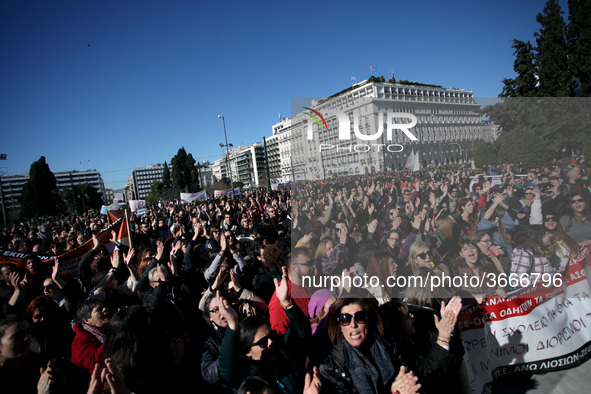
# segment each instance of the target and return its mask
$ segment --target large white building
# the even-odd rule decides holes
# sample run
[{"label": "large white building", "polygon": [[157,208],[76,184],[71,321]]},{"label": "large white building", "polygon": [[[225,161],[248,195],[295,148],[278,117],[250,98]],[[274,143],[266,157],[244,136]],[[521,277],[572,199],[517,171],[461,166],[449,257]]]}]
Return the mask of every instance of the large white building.
[{"label": "large white building", "polygon": [[228,151],[219,159],[213,162],[211,166],[214,177],[219,180],[225,180],[230,178],[233,182],[242,182],[244,188],[248,188],[266,184],[266,173],[264,148],[261,143],[256,143],[250,146],[241,145]]},{"label": "large white building", "polygon": [[[278,145],[282,182],[319,179],[339,175],[346,175],[403,169],[411,151],[421,152],[423,166],[462,162],[471,159],[474,150],[483,139],[483,131],[481,119],[472,91],[426,85],[406,85],[363,81],[325,99],[313,100],[308,111],[300,107],[291,118],[283,119],[272,127],[273,137],[267,139]],[[339,133],[341,123],[336,112],[348,117],[349,129],[366,136],[380,136],[375,140],[341,140]],[[416,118],[417,124],[407,130],[416,138],[415,142],[400,128],[393,128],[392,124],[408,124],[412,120],[401,114],[413,114]],[[391,140],[387,139],[387,129],[393,129]]]},{"label": "large white building", "polygon": [[[93,170],[81,171],[60,172],[54,173],[58,190],[71,189],[73,185],[88,183],[96,189],[104,201],[106,200],[104,183],[100,172]],[[20,208],[19,199],[22,193],[22,188],[29,179],[29,174],[19,175],[6,177],[2,177],[1,181],[2,187],[2,193],[5,205],[7,209],[16,209]]]}]

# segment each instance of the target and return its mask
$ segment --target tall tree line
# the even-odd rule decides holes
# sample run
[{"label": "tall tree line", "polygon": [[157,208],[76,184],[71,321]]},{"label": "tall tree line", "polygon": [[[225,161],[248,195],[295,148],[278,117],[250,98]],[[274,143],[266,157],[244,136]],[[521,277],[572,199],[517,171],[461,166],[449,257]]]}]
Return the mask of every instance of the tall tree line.
[{"label": "tall tree line", "polygon": [[179,199],[179,193],[192,193],[201,190],[199,174],[199,168],[195,166],[196,162],[191,153],[187,153],[183,146],[171,160],[172,168],[172,175],[169,169],[167,162],[164,163],[163,176],[161,181],[154,181],[151,187],[151,192],[148,200],[152,202],[162,199]]},{"label": "tall tree line", "polygon": [[493,122],[501,127],[501,135],[497,141],[483,144],[475,155],[476,165],[522,161],[532,167],[546,164],[553,157],[565,157],[574,152],[591,154],[591,97],[591,58],[591,0],[569,0],[568,24],[557,0],[549,0],[536,18],[540,25],[540,30],[534,33],[535,43],[514,39],[513,46],[515,58],[513,66],[517,77],[503,79],[503,89],[499,96],[505,98],[502,103],[487,107],[483,110]]},{"label": "tall tree line", "polygon": [[515,39],[512,46],[515,50],[514,70],[518,76],[514,78],[508,78],[503,80],[504,85],[501,97],[556,97],[591,96],[591,0],[568,0],[569,10],[568,25],[564,19],[562,10],[557,0],[548,0],[542,12],[537,15],[536,19],[541,25],[539,31],[534,33],[535,45],[528,41]]}]

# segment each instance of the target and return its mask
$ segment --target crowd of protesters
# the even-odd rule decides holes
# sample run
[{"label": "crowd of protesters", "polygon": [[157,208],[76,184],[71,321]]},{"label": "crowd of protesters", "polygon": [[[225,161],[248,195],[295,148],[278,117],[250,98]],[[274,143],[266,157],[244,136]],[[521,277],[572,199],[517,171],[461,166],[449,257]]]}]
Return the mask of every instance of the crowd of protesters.
[{"label": "crowd of protesters", "polygon": [[[482,303],[488,296],[502,296],[518,289],[496,284],[427,287],[386,285],[388,278],[437,275],[474,276],[543,273],[561,275],[568,261],[584,246],[591,245],[591,197],[584,158],[574,157],[567,169],[555,161],[546,168],[525,168],[522,163],[485,167],[479,175],[464,167],[369,174],[300,183],[277,191],[251,190],[236,195],[185,204],[168,201],[148,206],[148,214],[130,217],[131,248],[119,242],[114,232],[109,246],[101,244],[96,236],[109,225],[104,215],[51,218],[14,225],[2,233],[1,250],[27,254],[20,264],[4,263],[0,268],[0,385],[2,392],[133,393],[170,392],[309,393],[326,392],[367,393],[460,392],[467,383],[460,372],[464,348],[456,321],[462,305]],[[87,242],[93,246],[81,258],[76,276],[60,269],[59,256]],[[336,288],[306,279],[328,277],[377,277],[373,284],[357,288],[343,279]],[[56,256],[43,262],[38,256]]]}]

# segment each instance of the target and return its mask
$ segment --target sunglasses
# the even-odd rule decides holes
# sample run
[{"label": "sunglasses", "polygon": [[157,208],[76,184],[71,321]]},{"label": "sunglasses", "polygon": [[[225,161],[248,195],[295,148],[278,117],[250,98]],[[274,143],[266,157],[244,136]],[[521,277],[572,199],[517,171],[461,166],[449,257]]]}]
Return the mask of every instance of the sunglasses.
[{"label": "sunglasses", "polygon": [[41,288],[42,290],[47,289],[53,289],[54,287],[54,285],[52,284],[47,284],[49,285],[41,286]]},{"label": "sunglasses", "polygon": [[272,341],[272,336],[270,335],[268,335],[251,344],[251,347],[259,346],[260,348],[265,349],[268,347],[268,342],[270,338]]},{"label": "sunglasses", "polygon": [[529,193],[525,193],[525,195],[534,195],[534,193],[528,192]]},{"label": "sunglasses", "polygon": [[426,251],[428,252],[422,252],[424,253],[417,254],[417,258],[418,257],[424,260],[427,259],[427,255],[428,256],[432,258],[433,258],[433,253],[430,251]]},{"label": "sunglasses", "polygon": [[570,201],[571,204],[580,203],[586,202],[585,201],[585,200],[581,198],[577,199],[575,199]]},{"label": "sunglasses", "polygon": [[544,221],[550,221],[555,222],[557,221],[555,217],[553,216],[546,216],[545,218],[544,216]]},{"label": "sunglasses", "polygon": [[342,313],[337,317],[337,321],[339,321],[341,326],[349,326],[354,318],[356,322],[358,324],[366,324],[368,320],[368,313],[364,311],[359,311],[352,315],[348,313]]}]

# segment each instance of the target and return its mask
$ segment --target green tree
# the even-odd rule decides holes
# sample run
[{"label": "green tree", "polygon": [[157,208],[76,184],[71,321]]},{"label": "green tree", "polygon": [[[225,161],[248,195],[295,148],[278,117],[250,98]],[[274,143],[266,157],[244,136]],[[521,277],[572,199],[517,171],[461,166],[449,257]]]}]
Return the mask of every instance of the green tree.
[{"label": "green tree", "polygon": [[166,189],[170,189],[171,187],[171,177],[167,162],[165,160],[164,164],[163,175],[162,179],[163,187]]},{"label": "green tree", "polygon": [[568,0],[569,16],[569,23],[567,31],[570,52],[571,52],[569,59],[571,63],[571,69],[575,78],[575,91],[578,96],[591,96],[591,2],[588,0]]},{"label": "green tree", "polygon": [[[73,213],[75,205],[77,209],[77,213],[82,213],[89,210],[100,210],[100,209],[104,203],[103,197],[95,187],[87,182],[73,186],[74,194],[71,188],[62,190],[58,193],[61,199],[65,204],[63,209]],[[76,199],[76,204],[74,205],[72,197],[74,195]]]},{"label": "green tree", "polygon": [[175,192],[195,192],[199,191],[199,173],[197,168],[195,165],[196,162],[191,153],[187,154],[183,146],[172,159],[171,162],[173,167],[172,171],[173,185],[173,189]]},{"label": "green tree", "polygon": [[149,196],[147,197],[147,201],[148,203],[152,203],[156,202],[160,199],[161,199],[163,194],[165,191],[165,187],[163,182],[160,182],[156,180],[154,180],[151,186],[151,190]]},{"label": "green tree", "polygon": [[172,174],[173,182],[175,189],[179,190],[184,192],[187,186],[186,181],[186,168],[187,154],[183,146],[172,159],[171,162],[173,167],[172,170]]},{"label": "green tree", "polygon": [[193,157],[191,153],[189,153],[186,160],[185,164],[186,170],[186,178],[187,192],[191,193],[199,191],[199,174],[198,169],[195,165],[196,161]]},{"label": "green tree", "polygon": [[544,140],[538,136],[535,132],[530,129],[519,129],[509,133],[501,135],[498,140],[499,146],[497,160],[501,163],[506,163],[523,161],[526,166],[531,167],[544,166],[548,163],[549,151]]},{"label": "green tree", "polygon": [[539,32],[534,33],[537,45],[536,66],[539,79],[539,86],[538,90],[539,96],[564,97],[568,96],[572,94],[572,72],[569,66],[569,50],[566,39],[567,25],[562,15],[563,13],[557,0],[548,0],[544,8],[543,12],[537,15],[536,19],[541,25]]},{"label": "green tree", "polygon": [[498,144],[491,142],[483,142],[475,149],[474,158],[476,167],[482,167],[486,164],[497,164],[498,162],[497,158],[498,148]]},{"label": "green tree", "polygon": [[41,156],[39,160],[33,163],[30,168],[29,179],[23,187],[20,200],[21,208],[21,219],[28,219],[58,214],[58,191],[55,177],[49,167],[44,156]]},{"label": "green tree", "polygon": [[514,79],[503,79],[504,86],[501,95],[503,97],[514,97],[518,96],[527,97],[533,97],[537,96],[537,84],[535,60],[535,56],[532,44],[529,41],[525,42],[515,39],[512,46],[515,50],[514,55],[516,56],[513,67],[518,76]]}]

